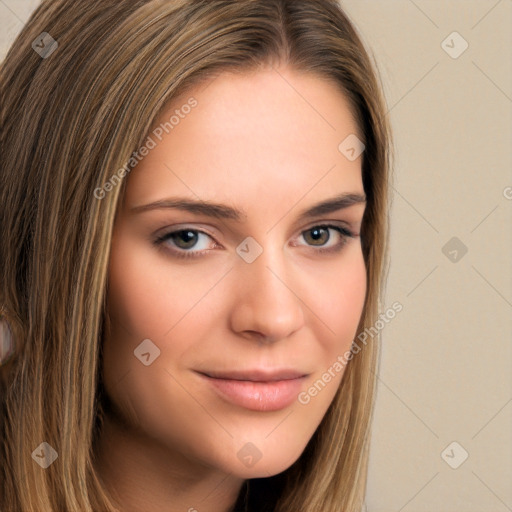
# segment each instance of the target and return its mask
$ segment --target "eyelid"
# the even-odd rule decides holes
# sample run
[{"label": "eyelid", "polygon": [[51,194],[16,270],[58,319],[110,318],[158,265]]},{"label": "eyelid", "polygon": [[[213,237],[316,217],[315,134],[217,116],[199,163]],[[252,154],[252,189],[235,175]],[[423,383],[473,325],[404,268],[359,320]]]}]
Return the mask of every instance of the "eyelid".
[{"label": "eyelid", "polygon": [[166,237],[176,232],[184,231],[188,230],[197,232],[202,233],[210,237],[217,242],[217,238],[221,238],[214,232],[215,230],[209,227],[205,228],[203,223],[199,225],[194,223],[178,223],[180,224],[167,225],[162,228],[157,230],[152,236],[155,238],[161,238]]},{"label": "eyelid", "polygon": [[348,231],[351,235],[355,237],[359,236],[359,230],[355,229],[358,222],[351,222],[338,219],[319,219],[309,223],[298,232],[299,235],[315,227],[320,227],[324,226],[329,227],[338,227]]}]

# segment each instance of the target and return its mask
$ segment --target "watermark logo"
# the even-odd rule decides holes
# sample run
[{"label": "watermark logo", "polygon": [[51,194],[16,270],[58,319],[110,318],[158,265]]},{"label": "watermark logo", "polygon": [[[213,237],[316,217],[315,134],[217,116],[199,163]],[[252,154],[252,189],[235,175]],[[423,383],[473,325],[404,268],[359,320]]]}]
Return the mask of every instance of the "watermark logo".
[{"label": "watermark logo", "polygon": [[453,469],[457,469],[466,461],[469,456],[468,452],[457,442],[453,440],[441,453],[441,458]]},{"label": "watermark logo", "polygon": [[48,58],[51,54],[55,52],[58,47],[58,43],[48,32],[44,32],[37,36],[32,43],[32,48],[44,59]]},{"label": "watermark logo", "polygon": [[251,263],[255,261],[262,253],[263,249],[259,243],[252,237],[247,237],[237,246],[236,251],[239,256],[247,263]]},{"label": "watermark logo", "polygon": [[350,134],[339,144],[338,149],[349,161],[354,161],[365,151],[365,146],[363,142],[354,134]]},{"label": "watermark logo", "polygon": [[254,466],[262,457],[262,452],[252,443],[248,441],[237,453],[237,457],[246,467],[250,468]]},{"label": "watermark logo", "polygon": [[51,445],[46,442],[42,442],[31,454],[34,461],[36,462],[44,469],[48,468],[58,457],[58,453]]},{"label": "watermark logo", "polygon": [[457,59],[466,51],[469,46],[468,42],[456,31],[454,31],[447,36],[441,43],[441,48],[453,59]]},{"label": "watermark logo", "polygon": [[145,339],[138,345],[134,351],[134,355],[146,366],[150,366],[160,355],[161,351],[150,339]]},{"label": "watermark logo", "polygon": [[456,263],[462,259],[466,254],[468,250],[467,246],[457,237],[452,237],[442,248],[442,252],[452,263]]}]

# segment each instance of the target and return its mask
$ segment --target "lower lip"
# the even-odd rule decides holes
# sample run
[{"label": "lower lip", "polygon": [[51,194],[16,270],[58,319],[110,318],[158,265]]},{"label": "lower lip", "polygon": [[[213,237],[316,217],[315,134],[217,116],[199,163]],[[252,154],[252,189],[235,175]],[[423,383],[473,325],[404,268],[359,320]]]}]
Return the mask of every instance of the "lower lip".
[{"label": "lower lip", "polygon": [[301,390],[305,377],[286,380],[267,382],[258,382],[227,379],[219,379],[200,374],[214,389],[221,397],[234,404],[250,410],[259,411],[275,411],[283,409],[292,404],[296,399]]}]

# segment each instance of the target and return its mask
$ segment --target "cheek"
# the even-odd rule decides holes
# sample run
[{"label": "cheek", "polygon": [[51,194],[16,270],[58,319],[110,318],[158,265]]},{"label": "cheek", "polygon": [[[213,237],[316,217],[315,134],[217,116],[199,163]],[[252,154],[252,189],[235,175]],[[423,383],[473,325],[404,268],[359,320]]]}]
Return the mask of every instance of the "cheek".
[{"label": "cheek", "polygon": [[[332,383],[340,384],[345,368],[335,363],[350,349],[357,334],[357,330],[362,314],[367,288],[366,268],[360,247],[354,247],[354,249],[338,267],[330,272],[330,278],[324,277],[322,293],[310,294],[317,299],[315,310],[326,328],[319,327],[318,332],[325,332],[325,336],[317,335],[317,340],[322,351],[323,371],[333,370],[333,364],[338,365],[334,369],[335,376]],[[325,405],[333,398],[337,385],[329,385],[330,391],[324,395]]]},{"label": "cheek", "polygon": [[[113,240],[109,268],[107,305],[110,321],[110,328],[106,334],[103,344],[103,373],[106,386],[114,395],[124,396],[121,388],[128,385],[125,375],[129,373],[138,377],[148,370],[154,370],[162,360],[160,356],[148,367],[144,367],[136,357],[134,352],[145,339],[150,339],[161,353],[164,348],[161,343],[162,334],[170,330],[179,319],[186,304],[186,290],[178,279],[174,281],[167,278],[160,265],[156,264],[154,255],[147,250],[141,248],[141,243],[132,242],[129,236],[121,236],[122,232]],[[130,393],[132,399],[140,393],[141,388],[134,386]],[[178,344],[170,348],[177,353],[182,349]],[[122,378],[124,385],[119,387]]]},{"label": "cheek", "polygon": [[[113,240],[109,269],[109,282],[107,306],[111,322],[109,331],[104,339],[103,370],[105,382],[111,387],[120,382],[129,371],[134,376],[146,378],[147,371],[165,367],[172,372],[182,366],[184,354],[195,351],[202,340],[207,339],[216,315],[209,314],[208,307],[214,308],[208,295],[225,272],[225,268],[217,268],[213,271],[205,266],[195,265],[177,270],[149,244],[146,248],[141,241],[125,235]],[[145,339],[151,340],[160,351],[159,355],[149,367],[144,367],[133,353]],[[134,393],[139,395],[144,386],[136,387]]]},{"label": "cheek", "polygon": [[108,307],[114,322],[121,326],[125,332],[119,334],[133,338],[140,338],[139,342],[146,338],[162,339],[177,325],[187,321],[186,317],[213,285],[217,276],[214,272],[207,273],[198,267],[194,270],[180,271],[170,267],[166,257],[157,253],[154,247],[141,248],[141,243],[126,239],[118,244],[113,244],[109,270],[109,282]]},{"label": "cheek", "polygon": [[[310,423],[310,432],[316,429],[333,401],[346,369],[347,360],[346,356],[356,335],[364,305],[367,284],[366,269],[360,246],[353,246],[338,262],[321,273],[311,277],[309,294],[311,309],[315,314],[310,314],[310,325],[316,326],[315,345],[310,347],[309,353],[317,355],[318,369],[311,377],[298,397],[299,410],[303,416],[303,420]],[[315,291],[311,286],[315,277],[318,284]]]},{"label": "cheek", "polygon": [[367,283],[366,276],[366,270],[362,254],[348,271],[343,273],[341,277],[339,287],[331,291],[335,300],[338,313],[333,312],[333,314],[338,320],[337,328],[341,332],[347,328],[351,339],[355,336],[357,327],[361,316],[365,300]]},{"label": "cheek", "polygon": [[[339,262],[323,271],[315,276],[310,276],[308,295],[313,305],[312,309],[327,328],[322,331],[330,333],[323,343],[331,358],[334,354],[339,355],[339,351],[348,349],[355,336],[364,305],[367,284],[365,262],[359,245],[354,245]],[[315,279],[317,284],[314,288]]]}]

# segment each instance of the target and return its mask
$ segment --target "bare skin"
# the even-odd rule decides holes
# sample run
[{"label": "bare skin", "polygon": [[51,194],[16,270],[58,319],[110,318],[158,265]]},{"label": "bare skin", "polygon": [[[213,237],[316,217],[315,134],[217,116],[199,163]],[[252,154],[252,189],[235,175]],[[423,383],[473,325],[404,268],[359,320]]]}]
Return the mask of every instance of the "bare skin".
[{"label": "bare skin", "polygon": [[[360,158],[350,161],[338,149],[339,143],[359,130],[342,93],[328,81],[283,67],[278,70],[269,68],[242,75],[223,74],[204,87],[175,100],[161,119],[165,120],[192,95],[199,104],[171,130],[129,175],[123,204],[115,223],[109,273],[108,310],[112,326],[104,341],[104,382],[114,408],[107,418],[100,451],[100,472],[125,512],[229,512],[245,479],[275,475],[287,469],[299,457],[321,421],[341,382],[341,370],[305,405],[296,399],[283,405],[271,393],[242,404],[219,392],[204,373],[258,370],[272,372],[294,371],[300,375],[295,391],[306,392],[351,345],[362,311],[366,290],[365,266],[359,236],[365,201],[332,211],[300,218],[301,212],[343,194],[364,194]],[[221,218],[174,207],[139,207],[175,198],[218,203],[241,211],[240,218]],[[160,355],[146,366],[133,352],[148,338],[153,345],[145,345],[146,362],[160,349]],[[252,263],[240,256],[253,255],[258,246],[263,250]],[[251,236],[259,245],[244,245]],[[185,253],[197,253],[198,257],[179,257]]]}]

